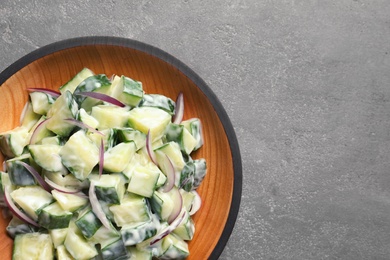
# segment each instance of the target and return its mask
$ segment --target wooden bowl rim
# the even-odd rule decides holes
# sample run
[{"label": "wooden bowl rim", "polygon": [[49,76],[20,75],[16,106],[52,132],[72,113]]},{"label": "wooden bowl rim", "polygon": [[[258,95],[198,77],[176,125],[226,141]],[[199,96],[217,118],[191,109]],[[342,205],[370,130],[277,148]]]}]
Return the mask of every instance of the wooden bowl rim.
[{"label": "wooden bowl rim", "polygon": [[170,54],[154,46],[132,39],[120,37],[108,36],[87,36],[83,37],[70,38],[52,43],[39,48],[20,58],[0,73],[0,86],[13,75],[23,68],[36,60],[59,51],[76,47],[98,45],[108,45],[133,49],[149,54],[162,60],[175,67],[191,80],[207,97],[215,110],[222,124],[229,143],[233,162],[233,168],[234,178],[232,199],[228,216],[225,226],[217,244],[210,255],[210,259],[216,259],[219,257],[227,243],[232,232],[237,218],[240,206],[242,190],[242,164],[239,146],[235,132],[231,122],[226,112],[221,103],[214,93],[202,78],[195,73],[191,68]]}]

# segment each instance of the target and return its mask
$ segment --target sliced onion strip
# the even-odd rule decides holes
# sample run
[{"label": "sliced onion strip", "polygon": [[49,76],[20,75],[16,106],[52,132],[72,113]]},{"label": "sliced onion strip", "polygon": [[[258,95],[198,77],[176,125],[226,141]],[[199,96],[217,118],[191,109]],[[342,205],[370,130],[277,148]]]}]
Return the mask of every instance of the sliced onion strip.
[{"label": "sliced onion strip", "polygon": [[175,169],[173,164],[170,158],[166,155],[164,162],[164,167],[163,165],[164,172],[167,178],[167,179],[162,189],[164,192],[168,192],[174,187],[176,175]]},{"label": "sliced onion strip", "polygon": [[42,188],[49,192],[51,191],[51,187],[49,186],[38,172],[33,167],[22,161],[18,161],[17,163],[21,165],[29,171],[33,176]]},{"label": "sliced onion strip", "polygon": [[10,195],[8,187],[5,187],[4,194],[5,201],[8,207],[14,215],[23,221],[34,226],[39,227],[39,224],[32,219],[20,210],[14,203]]},{"label": "sliced onion strip", "polygon": [[169,234],[178,227],[183,220],[186,214],[186,212],[183,208],[178,215],[177,218],[172,221],[170,225],[163,229],[156,235],[153,238],[150,242],[150,245],[152,245],[156,243],[162,239]]},{"label": "sliced onion strip", "polygon": [[46,124],[49,122],[50,118],[48,118],[40,122],[34,130],[31,136],[29,144],[34,144],[38,142],[40,140],[37,140],[39,136],[39,132],[40,133],[46,128]]},{"label": "sliced onion strip", "polygon": [[175,188],[171,190],[173,197],[172,196],[174,207],[167,221],[169,225],[170,224],[177,218],[180,213],[182,209],[183,203],[182,195],[181,194],[177,188]]},{"label": "sliced onion strip", "polygon": [[108,228],[106,229],[111,229],[111,226],[97,198],[95,191],[95,186],[93,182],[91,182],[89,189],[89,194],[88,192],[90,203],[91,203],[92,209],[97,218],[100,220],[104,227]]},{"label": "sliced onion strip", "polygon": [[40,92],[51,95],[52,96],[54,97],[58,97],[62,94],[59,92],[51,89],[41,88],[28,88],[27,91],[32,92]]},{"label": "sliced onion strip", "polygon": [[152,143],[150,129],[149,129],[147,134],[146,137],[146,146],[147,152],[151,160],[154,164],[158,166],[158,164],[156,156],[154,151],[152,147]]},{"label": "sliced onion strip", "polygon": [[90,130],[91,132],[99,134],[103,136],[105,135],[103,133],[88,125],[80,121],[73,118],[65,118],[67,119],[63,119],[73,125],[77,126],[81,128]]},{"label": "sliced onion strip", "polygon": [[176,105],[175,114],[173,117],[173,123],[178,124],[180,124],[183,118],[184,112],[184,96],[182,92],[180,92],[177,97],[176,101]]},{"label": "sliced onion strip", "polygon": [[57,184],[49,179],[45,176],[44,179],[47,184],[52,188],[60,192],[68,194],[76,194],[80,192],[81,190],[70,189]]},{"label": "sliced onion strip", "polygon": [[117,106],[122,107],[123,107],[127,106],[117,99],[105,94],[96,92],[78,92],[74,94],[76,95],[80,95],[81,96],[88,97],[100,100]]}]

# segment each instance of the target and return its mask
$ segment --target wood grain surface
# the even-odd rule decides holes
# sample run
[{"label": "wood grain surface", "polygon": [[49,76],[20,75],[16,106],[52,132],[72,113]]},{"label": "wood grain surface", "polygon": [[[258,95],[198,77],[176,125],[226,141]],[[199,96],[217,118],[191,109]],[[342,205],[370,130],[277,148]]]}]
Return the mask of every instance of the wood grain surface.
[{"label": "wood grain surface", "polygon": [[[87,67],[97,74],[103,73],[109,76],[113,74],[124,75],[142,82],[145,93],[157,93],[165,95],[175,100],[178,93],[182,91],[185,98],[185,106],[184,119],[195,117],[200,118],[203,124],[204,145],[199,151],[195,152],[193,158],[206,158],[208,169],[206,178],[198,190],[202,200],[202,207],[194,216],[196,231],[193,240],[189,242],[190,254],[189,259],[208,259],[218,242],[227,223],[233,195],[234,177],[233,160],[228,138],[222,123],[213,105],[203,91],[181,71],[169,63],[155,56],[139,50],[120,46],[97,44],[98,45],[79,46],[54,52],[39,58],[20,69],[6,80],[0,87],[0,105],[1,117],[0,132],[9,130],[19,125],[19,119],[22,109],[28,98],[26,88],[36,87],[52,89],[56,90],[83,68]],[[0,218],[0,259],[11,259],[12,242],[8,237],[5,231],[8,219]],[[4,158],[0,158],[0,166]]]}]

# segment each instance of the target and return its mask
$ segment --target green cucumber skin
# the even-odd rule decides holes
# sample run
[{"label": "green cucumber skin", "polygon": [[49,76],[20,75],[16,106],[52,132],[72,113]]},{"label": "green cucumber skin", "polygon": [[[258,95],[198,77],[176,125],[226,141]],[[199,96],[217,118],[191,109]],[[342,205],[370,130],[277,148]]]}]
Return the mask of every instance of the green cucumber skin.
[{"label": "green cucumber skin", "polygon": [[130,256],[129,255],[122,239],[118,239],[118,240],[102,249],[101,252],[102,254],[102,258],[105,260],[125,260],[129,259]]},{"label": "green cucumber skin", "polygon": [[75,221],[76,226],[80,229],[84,237],[88,239],[92,237],[102,225],[100,221],[91,210],[90,210],[82,216],[82,217]]},{"label": "green cucumber skin", "polygon": [[[12,183],[13,184],[17,186],[26,186],[35,185],[36,181],[32,174],[23,166],[19,164],[17,158],[13,158],[15,159],[9,160],[6,162],[8,175]],[[25,163],[30,164],[30,159],[31,158],[27,157],[20,160],[21,161]]]},{"label": "green cucumber skin", "polygon": [[74,91],[78,104],[81,104],[86,98],[79,95],[77,95],[77,93],[84,92],[91,92],[96,90],[102,87],[110,86],[112,84],[111,83],[107,76],[103,74],[96,74],[98,75],[94,75],[87,78],[78,85]]},{"label": "green cucumber skin", "polygon": [[58,229],[67,228],[69,225],[70,221],[72,217],[72,214],[69,214],[61,216],[52,216],[49,214],[43,211],[41,211],[39,215],[38,222],[40,226],[49,230],[52,229]]},{"label": "green cucumber skin", "polygon": [[203,158],[199,159],[194,160],[195,172],[194,176],[194,180],[193,189],[194,189],[198,188],[207,173],[207,164],[205,159]]},{"label": "green cucumber skin", "polygon": [[165,96],[158,94],[145,94],[142,100],[139,105],[140,107],[144,106],[149,107],[154,107],[159,108],[167,112],[172,116],[175,112],[175,102],[171,99]]},{"label": "green cucumber skin", "polygon": [[122,228],[121,231],[122,238],[126,246],[130,246],[135,245],[152,237],[157,234],[157,228],[153,221],[148,221],[150,222],[144,222],[139,225],[132,228]]},{"label": "green cucumber skin", "polygon": [[95,190],[97,198],[102,201],[109,204],[119,204],[120,202],[119,196],[118,195],[114,187],[105,187],[95,186]]}]

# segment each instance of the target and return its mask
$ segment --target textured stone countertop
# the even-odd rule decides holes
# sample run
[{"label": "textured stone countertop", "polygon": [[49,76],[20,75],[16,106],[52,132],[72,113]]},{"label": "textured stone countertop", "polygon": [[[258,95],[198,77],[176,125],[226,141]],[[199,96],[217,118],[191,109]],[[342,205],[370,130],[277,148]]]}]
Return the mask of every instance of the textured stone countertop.
[{"label": "textured stone countertop", "polygon": [[0,0],[0,71],[27,53],[52,42],[72,37],[95,35],[126,37],[150,44],[166,51],[185,63],[204,79],[220,100],[229,116],[236,132],[241,151],[243,168],[243,185],[241,206],[235,227],[220,259],[390,259],[390,0],[336,0],[219,0],[215,1],[175,0],[154,1],[96,0],[77,1],[71,0]]}]

